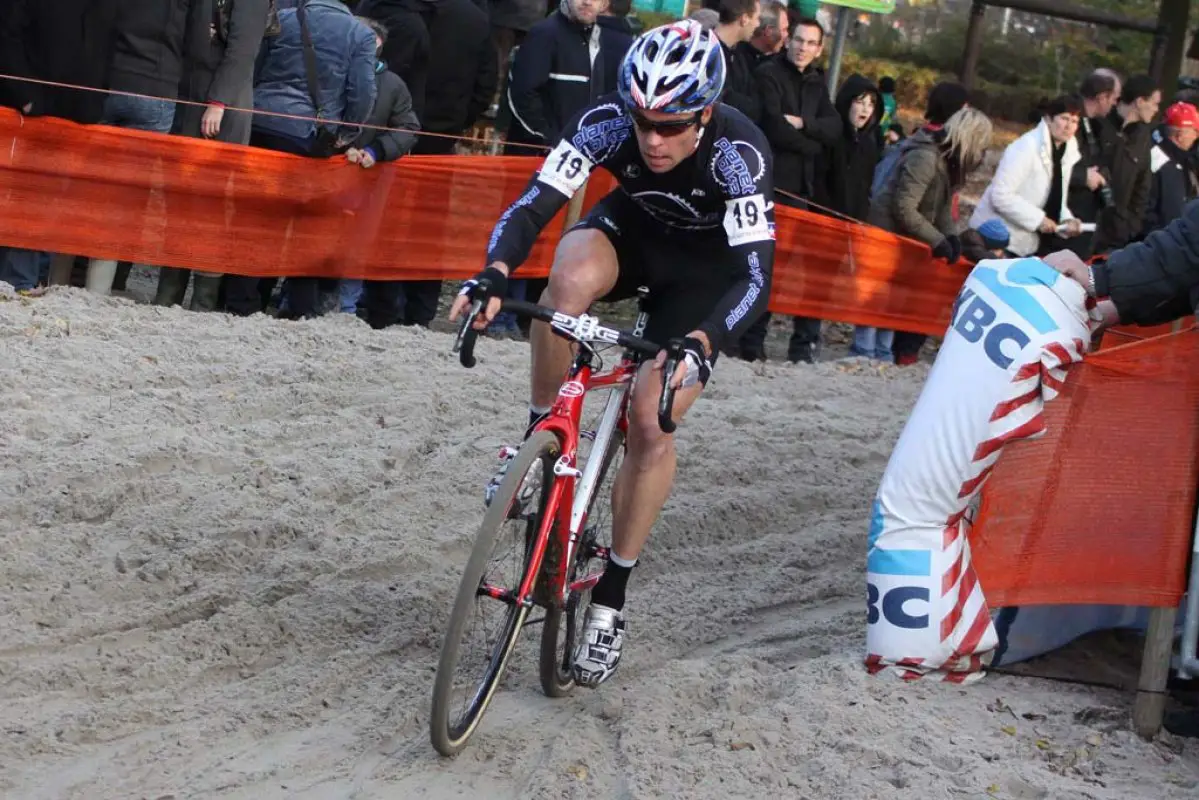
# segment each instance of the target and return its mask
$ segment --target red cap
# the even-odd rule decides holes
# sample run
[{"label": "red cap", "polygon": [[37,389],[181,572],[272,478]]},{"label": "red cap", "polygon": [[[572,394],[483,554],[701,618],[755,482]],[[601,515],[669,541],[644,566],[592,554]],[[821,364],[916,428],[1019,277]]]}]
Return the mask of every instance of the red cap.
[{"label": "red cap", "polygon": [[1199,129],[1199,110],[1193,104],[1182,102],[1176,102],[1167,109],[1165,117],[1167,127]]}]

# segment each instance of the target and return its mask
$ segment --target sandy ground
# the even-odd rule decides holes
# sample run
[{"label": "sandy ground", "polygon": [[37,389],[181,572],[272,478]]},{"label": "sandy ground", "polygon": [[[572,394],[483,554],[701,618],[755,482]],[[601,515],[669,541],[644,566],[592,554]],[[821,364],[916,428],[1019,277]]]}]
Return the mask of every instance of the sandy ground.
[{"label": "sandy ground", "polygon": [[[302,323],[193,314],[58,288],[44,298],[0,300],[0,778],[4,798],[644,798],[1193,798],[1199,795],[1199,748],[1170,737],[1146,744],[1127,730],[1132,692],[994,675],[967,688],[868,677],[864,671],[863,570],[868,503],[927,369],[874,369],[837,363],[748,365],[724,360],[679,437],[680,480],[631,585],[629,650],[620,674],[601,690],[554,701],[539,694],[533,633],[524,639],[507,680],[470,747],[454,761],[437,758],[426,738],[429,699],[440,637],[481,513],[481,491],[499,445],[519,433],[528,351],[519,342],[483,341],[475,371],[458,367],[445,334],[395,329],[378,333],[343,315]],[[1117,653],[1082,649],[1063,668],[1077,678],[1093,662],[1126,679],[1135,665]]]}]

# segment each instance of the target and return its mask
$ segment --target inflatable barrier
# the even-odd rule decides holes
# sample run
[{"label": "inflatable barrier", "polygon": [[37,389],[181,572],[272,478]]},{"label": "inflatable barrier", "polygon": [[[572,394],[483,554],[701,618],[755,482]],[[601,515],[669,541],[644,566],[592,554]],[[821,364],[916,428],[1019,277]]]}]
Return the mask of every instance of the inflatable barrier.
[{"label": "inflatable barrier", "polygon": [[1006,444],[1044,433],[1043,407],[1062,389],[1068,367],[1081,360],[1091,338],[1087,296],[1081,286],[1034,258],[980,262],[970,273],[954,305],[950,325],[930,375],[892,453],[873,505],[868,541],[867,570],[867,665],[875,672],[892,666],[905,679],[936,672],[961,683],[979,675],[999,642],[990,609],[972,562],[968,533],[981,491]]}]

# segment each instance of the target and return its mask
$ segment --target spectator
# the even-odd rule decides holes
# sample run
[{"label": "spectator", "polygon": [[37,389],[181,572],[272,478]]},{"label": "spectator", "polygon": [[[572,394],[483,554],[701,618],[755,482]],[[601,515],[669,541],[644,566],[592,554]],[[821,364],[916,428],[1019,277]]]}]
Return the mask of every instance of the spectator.
[{"label": "spectator", "polygon": [[[957,82],[942,82],[935,85],[929,94],[924,117],[926,123],[917,133],[922,131],[931,136],[939,136],[948,120],[961,109],[968,106],[968,90]],[[908,148],[921,145],[921,141],[904,140],[888,148],[876,171],[872,189],[873,197],[877,198],[882,192],[883,186],[892,176],[897,165]],[[926,337],[922,335],[897,330],[893,343],[893,353],[896,364],[905,365],[915,363],[920,348]],[[951,195],[948,218],[954,220],[957,198],[956,189]]]},{"label": "spectator", "polygon": [[1110,170],[1111,202],[1105,202],[1099,216],[1095,239],[1096,252],[1102,252],[1125,245],[1140,233],[1148,203],[1151,174],[1149,161],[1152,144],[1152,124],[1160,108],[1161,92],[1154,80],[1147,76],[1133,76],[1123,87],[1119,103],[1109,116],[1109,124],[1114,132],[1115,148],[1107,164]]},{"label": "spectator", "polygon": [[607,11],[597,16],[597,24],[601,26],[629,36],[634,37],[638,35],[643,26],[635,23],[634,19],[629,17],[632,7],[632,0],[610,0]]},{"label": "spectator", "polygon": [[[767,61],[756,72],[762,94],[763,111],[760,123],[775,154],[774,171],[777,203],[806,208],[808,200],[827,208],[832,201],[827,188],[828,153],[841,141],[843,122],[828,95],[824,72],[814,62],[822,54],[824,31],[814,19],[798,21],[788,44],[787,58]],[[820,335],[821,320],[796,317],[788,350],[788,359],[793,363],[814,361]],[[764,343],[771,315],[768,311],[750,327],[739,343],[741,358],[749,361],[765,359]],[[796,201],[783,191],[801,199]]]},{"label": "spectator", "polygon": [[[749,65],[752,72],[765,61],[778,55],[784,48],[788,40],[788,19],[786,5],[776,0],[768,0],[761,8],[757,27],[749,41],[738,44],[734,49],[743,62]],[[751,76],[755,96],[759,93],[755,78]]]},{"label": "spectator", "polygon": [[[109,89],[118,6],[118,0],[5,0],[5,9],[0,12],[0,72],[10,75],[98,89]],[[66,89],[31,83],[2,80],[0,84],[0,104],[33,116],[54,116],[85,124],[96,124],[103,116],[106,95],[98,92]],[[65,26],[62,20],[72,20],[74,24]]]},{"label": "spectator", "polygon": [[[1084,104],[1077,136],[1081,158],[1071,173],[1066,203],[1080,223],[1095,224],[1098,220],[1103,194],[1111,194],[1103,188],[1109,185],[1111,158],[1115,148],[1114,134],[1106,119],[1114,109],[1121,92],[1121,78],[1108,68],[1092,71],[1082,82],[1079,92]],[[1089,258],[1094,250],[1094,233],[1085,232],[1064,244],[1083,259]]]},{"label": "spectator", "polygon": [[901,123],[895,122],[886,127],[884,134],[884,147],[888,148],[901,142],[906,138],[906,134]]},{"label": "spectator", "polygon": [[1013,255],[1008,249],[1010,242],[1010,232],[1005,224],[1000,218],[996,217],[984,223],[977,229],[970,228],[961,233],[962,257],[974,263],[979,261],[996,258],[1009,258]]},{"label": "spectator", "polygon": [[1149,199],[1143,230],[1146,234],[1163,227],[1181,215],[1184,207],[1199,195],[1199,171],[1190,152],[1199,138],[1199,112],[1193,104],[1179,102],[1167,109],[1163,129],[1154,132],[1156,142],[1151,150],[1150,167],[1152,174]]},{"label": "spectator", "polygon": [[[418,141],[417,135],[420,125],[413,109],[412,98],[402,79],[388,69],[386,63],[381,60],[376,64],[377,97],[367,125],[345,154],[347,161],[364,169],[371,169],[377,164],[397,160],[414,151]],[[373,328],[380,329],[401,321],[404,312],[415,309],[401,309],[404,281],[368,281],[346,279],[339,281],[339,303],[341,312],[355,314],[365,290],[367,319]],[[381,57],[387,37],[387,30],[381,22],[359,18],[375,35],[377,46],[376,52]],[[436,295],[428,316],[430,320],[436,311]]]},{"label": "spectator", "polygon": [[561,128],[576,112],[616,87],[617,70],[632,40],[630,36],[595,24],[598,16],[607,6],[607,0],[562,0],[559,10],[532,27],[514,58],[507,94],[513,120],[508,130],[505,154],[540,156],[559,139]]},{"label": "spectator", "polygon": [[428,31],[431,47],[426,86],[424,90],[424,112],[419,116],[422,130],[442,135],[419,137],[414,153],[424,155],[445,155],[454,153],[455,136],[464,136],[490,105],[498,84],[497,64],[487,16],[470,0],[400,0],[412,10],[418,11]]},{"label": "spectator", "polygon": [[994,176],[969,222],[976,229],[988,220],[1001,218],[1010,232],[1010,251],[1019,256],[1042,255],[1062,249],[1061,239],[1080,235],[1081,225],[1068,208],[1066,200],[1066,179],[1080,159],[1076,135],[1083,106],[1081,98],[1074,96],[1062,96],[1043,104],[1038,110],[1039,124],[1006,148]]},{"label": "spectator", "polygon": [[[897,164],[871,202],[870,223],[897,234],[919,240],[929,245],[933,256],[954,264],[962,253],[960,239],[955,235],[951,209],[953,194],[964,185],[966,179],[981,163],[991,142],[993,131],[991,121],[980,111],[967,106],[960,109],[940,128],[925,127],[908,139]],[[896,364],[914,364],[925,337],[918,334],[909,334],[901,357],[897,335],[895,348]]]},{"label": "spectator", "polygon": [[[195,4],[189,24],[193,30],[207,31],[207,47],[198,47],[194,57],[185,66],[179,94],[184,99],[208,104],[206,108],[194,105],[181,105],[175,116],[173,131],[184,136],[209,138],[247,146],[250,138],[251,115],[247,112],[225,110],[230,106],[243,109],[252,108],[255,61],[267,29],[269,16],[276,26],[278,21],[269,0],[212,0],[211,4]],[[191,271],[163,266],[160,271],[155,303],[164,306],[180,305],[184,300]],[[211,311],[217,309],[222,277],[219,273],[196,272],[190,307],[196,311]]]},{"label": "spectator", "polygon": [[[296,8],[279,11],[280,35],[267,40],[255,92],[255,109],[308,118],[316,117],[328,121],[319,125],[305,120],[256,114],[252,127],[251,142],[252,146],[315,158],[327,158],[349,146],[360,134],[359,126],[373,110],[377,93],[375,74],[377,40],[373,32],[352,15],[346,5],[338,0],[301,0]],[[227,310],[245,316],[262,310],[262,298],[266,293],[256,277],[226,276],[225,285]],[[287,279],[287,318],[311,317],[317,315],[320,280],[306,277]],[[266,279],[267,288],[274,279]]]},{"label": "spectator", "polygon": [[751,59],[745,56],[739,48],[753,37],[758,27],[761,6],[759,0],[719,0],[716,9],[720,17],[714,31],[721,44],[726,64],[725,87],[722,102],[740,111],[752,121],[758,122],[761,116],[762,104],[753,74],[754,66]]},{"label": "spectator", "polygon": [[[836,108],[842,120],[842,134],[831,153],[828,180],[833,209],[847,217],[863,222],[868,218],[872,178],[881,153],[880,138],[876,130],[883,113],[882,95],[872,81],[861,75],[855,74],[848,77],[839,90],[836,100]],[[886,330],[881,337],[874,327],[856,326],[850,354],[891,361],[892,334]]]},{"label": "spectator", "polygon": [[424,122],[426,116],[425,105],[432,54],[432,40],[427,21],[420,13],[423,5],[417,0],[361,0],[357,7],[357,15],[380,22],[387,32],[382,58],[389,70],[402,79],[412,98],[414,110],[418,118]]}]

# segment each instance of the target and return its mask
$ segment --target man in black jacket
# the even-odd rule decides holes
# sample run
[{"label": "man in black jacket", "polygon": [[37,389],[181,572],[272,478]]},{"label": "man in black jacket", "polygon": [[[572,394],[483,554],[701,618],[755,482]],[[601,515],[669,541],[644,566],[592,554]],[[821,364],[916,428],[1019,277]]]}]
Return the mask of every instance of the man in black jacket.
[{"label": "man in black jacket", "polygon": [[1161,228],[1180,216],[1186,204],[1199,195],[1199,172],[1190,150],[1199,139],[1199,109],[1189,103],[1179,101],[1166,110],[1164,126],[1154,132],[1155,143],[1150,154],[1150,169],[1152,173],[1149,201],[1145,216],[1144,229],[1145,234]]},{"label": "man in black jacket", "polygon": [[[1095,223],[1110,191],[1109,185],[1112,159],[1116,147],[1115,132],[1108,123],[1108,117],[1114,108],[1121,93],[1121,78],[1109,69],[1099,69],[1088,74],[1081,83],[1079,93],[1083,100],[1084,112],[1076,135],[1081,157],[1071,172],[1067,197],[1067,204],[1073,215],[1083,223]],[[1065,241],[1063,245],[1084,259],[1089,258],[1094,250],[1094,233],[1086,232]]]},{"label": "man in black jacket", "polygon": [[1140,233],[1148,201],[1151,175],[1149,162],[1152,145],[1152,123],[1160,108],[1161,93],[1155,81],[1147,76],[1134,76],[1123,86],[1120,101],[1109,115],[1108,124],[1114,135],[1114,148],[1110,162],[1111,203],[1105,203],[1098,217],[1094,250],[1101,252],[1124,246]]},{"label": "man in black jacket", "polygon": [[[111,71],[113,38],[119,0],[5,0],[0,9],[0,73],[93,88],[108,88]],[[97,92],[67,89],[6,80],[0,82],[0,104],[17,109],[28,115],[61,117],[85,124],[98,123],[103,113],[105,95]],[[63,20],[71,20],[74,24],[64,25]]]},{"label": "man in black jacket", "polygon": [[[822,54],[824,33],[819,23],[809,18],[796,23],[789,41],[786,58],[768,60],[756,72],[762,95],[763,110],[760,124],[776,157],[774,170],[777,203],[804,208],[808,199],[826,208],[833,202],[828,189],[828,156],[841,139],[843,121],[828,96],[824,72],[813,63]],[[820,335],[821,320],[796,317],[788,351],[788,360],[794,363],[814,361]],[[739,343],[741,359],[750,361],[766,359],[764,344],[771,316],[768,311],[748,330]]]},{"label": "man in black jacket", "polygon": [[750,41],[758,27],[761,8],[759,0],[718,0],[713,7],[719,14],[719,20],[714,31],[721,44],[725,59],[727,72],[722,102],[739,110],[755,123],[759,122],[762,110],[760,93],[753,76],[753,63],[739,48]]},{"label": "man in black jacket", "polygon": [[577,112],[601,96],[615,89],[618,68],[632,41],[630,36],[596,24],[598,16],[607,9],[607,0],[563,0],[560,9],[531,28],[513,59],[506,98],[513,120],[507,132],[506,155],[543,156],[547,147],[558,139],[563,126]]},{"label": "man in black jacket", "polygon": [[789,24],[787,6],[779,0],[769,0],[761,5],[758,26],[749,40],[736,46],[735,51],[750,67],[754,93],[758,93],[756,80],[751,73],[765,61],[779,56],[786,46],[789,36]]}]

